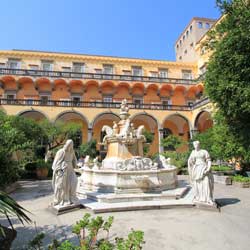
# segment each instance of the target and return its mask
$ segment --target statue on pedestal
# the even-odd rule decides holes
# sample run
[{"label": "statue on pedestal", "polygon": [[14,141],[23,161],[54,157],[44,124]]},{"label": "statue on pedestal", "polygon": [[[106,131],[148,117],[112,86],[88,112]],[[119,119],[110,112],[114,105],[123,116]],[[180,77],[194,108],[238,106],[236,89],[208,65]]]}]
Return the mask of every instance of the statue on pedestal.
[{"label": "statue on pedestal", "polygon": [[55,157],[52,167],[53,171],[53,175],[52,184],[54,191],[54,201],[53,205],[56,206],[56,205],[63,206],[67,206],[71,204],[76,204],[79,202],[77,196],[76,198],[77,178],[74,170],[77,166],[77,160],[74,152],[73,145],[73,140],[67,140],[63,148],[58,150]]},{"label": "statue on pedestal", "polygon": [[211,160],[209,154],[206,150],[200,149],[200,142],[198,141],[194,141],[193,143],[194,149],[191,154],[188,160],[188,171],[190,176],[190,180],[193,187],[194,193],[194,202],[201,203],[208,205],[214,205],[213,197],[213,193],[214,183],[213,176],[211,172]]}]

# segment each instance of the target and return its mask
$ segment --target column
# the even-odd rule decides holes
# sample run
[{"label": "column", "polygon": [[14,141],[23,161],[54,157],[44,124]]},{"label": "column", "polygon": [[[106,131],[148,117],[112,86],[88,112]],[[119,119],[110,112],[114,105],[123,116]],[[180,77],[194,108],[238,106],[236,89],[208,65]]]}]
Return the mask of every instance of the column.
[{"label": "column", "polygon": [[88,128],[88,136],[87,141],[89,142],[92,138],[92,128]]},{"label": "column", "polygon": [[164,151],[163,145],[162,147],[161,145],[161,139],[163,139],[163,129],[161,128],[158,129],[159,144],[159,153],[163,153]]}]

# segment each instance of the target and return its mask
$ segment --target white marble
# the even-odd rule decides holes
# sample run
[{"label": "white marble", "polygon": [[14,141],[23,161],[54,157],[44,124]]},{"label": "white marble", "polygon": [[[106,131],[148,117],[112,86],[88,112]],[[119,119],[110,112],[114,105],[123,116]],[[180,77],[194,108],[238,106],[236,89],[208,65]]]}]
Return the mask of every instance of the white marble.
[{"label": "white marble", "polygon": [[72,204],[77,204],[79,203],[78,199],[76,195],[77,182],[77,178],[74,170],[77,166],[77,162],[73,148],[73,140],[67,140],[63,148],[58,150],[54,159],[52,167],[53,171],[53,175],[52,184],[54,192],[54,200],[53,204],[56,208],[61,207],[68,206]]},{"label": "white marble", "polygon": [[214,204],[213,196],[214,182],[213,176],[211,170],[211,160],[209,154],[206,150],[200,149],[200,145],[199,141],[194,141],[193,143],[194,149],[191,154],[188,160],[188,169],[190,177],[190,180],[193,188],[194,194],[194,202],[200,203],[213,206]]}]

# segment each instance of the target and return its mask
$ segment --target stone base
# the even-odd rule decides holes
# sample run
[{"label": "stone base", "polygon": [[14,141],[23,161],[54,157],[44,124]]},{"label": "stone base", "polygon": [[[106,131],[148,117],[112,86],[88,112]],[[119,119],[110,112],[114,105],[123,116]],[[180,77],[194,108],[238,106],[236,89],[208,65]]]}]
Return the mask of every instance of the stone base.
[{"label": "stone base", "polygon": [[72,204],[63,206],[57,205],[55,207],[52,203],[48,208],[50,212],[51,211],[53,214],[58,215],[74,211],[79,209],[83,207],[82,202],[81,200],[79,204]]},{"label": "stone base", "polygon": [[196,207],[197,208],[203,210],[211,211],[220,212],[220,208],[219,204],[215,201],[213,205],[206,204],[204,203],[194,202],[194,204]]},{"label": "stone base", "polygon": [[215,174],[213,175],[214,179],[214,182],[217,183],[227,185],[232,185],[232,178],[231,176],[219,175]]},{"label": "stone base", "polygon": [[91,192],[87,192],[86,195],[87,199],[103,203],[114,203],[127,202],[148,201],[159,201],[172,199],[176,200],[181,198],[188,192],[189,188],[187,185],[186,187],[182,187],[157,193],[131,193],[121,194],[109,193]]}]

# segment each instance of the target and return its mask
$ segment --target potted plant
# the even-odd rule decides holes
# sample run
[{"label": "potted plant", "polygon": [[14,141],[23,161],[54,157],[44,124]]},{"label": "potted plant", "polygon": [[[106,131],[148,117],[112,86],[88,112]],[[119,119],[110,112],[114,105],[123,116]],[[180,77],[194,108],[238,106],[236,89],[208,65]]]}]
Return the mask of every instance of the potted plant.
[{"label": "potted plant", "polygon": [[239,175],[235,175],[237,176],[233,176],[233,184],[239,187],[245,188],[249,188],[250,186],[250,177],[246,177]]},{"label": "potted plant", "polygon": [[47,178],[48,177],[49,167],[50,163],[47,163],[43,160],[38,160],[36,164],[36,175],[38,179],[42,180]]},{"label": "potted plant", "polygon": [[5,216],[9,223],[10,227],[11,228],[5,227],[0,224],[0,243],[1,249],[4,249],[9,250],[11,246],[11,245],[15,238],[17,233],[13,226],[13,225],[10,219],[10,216],[16,216],[23,225],[24,221],[28,223],[31,223],[31,219],[24,213],[28,211],[26,210],[22,207],[12,198],[5,193],[1,191],[0,192],[0,215],[1,215]]}]

